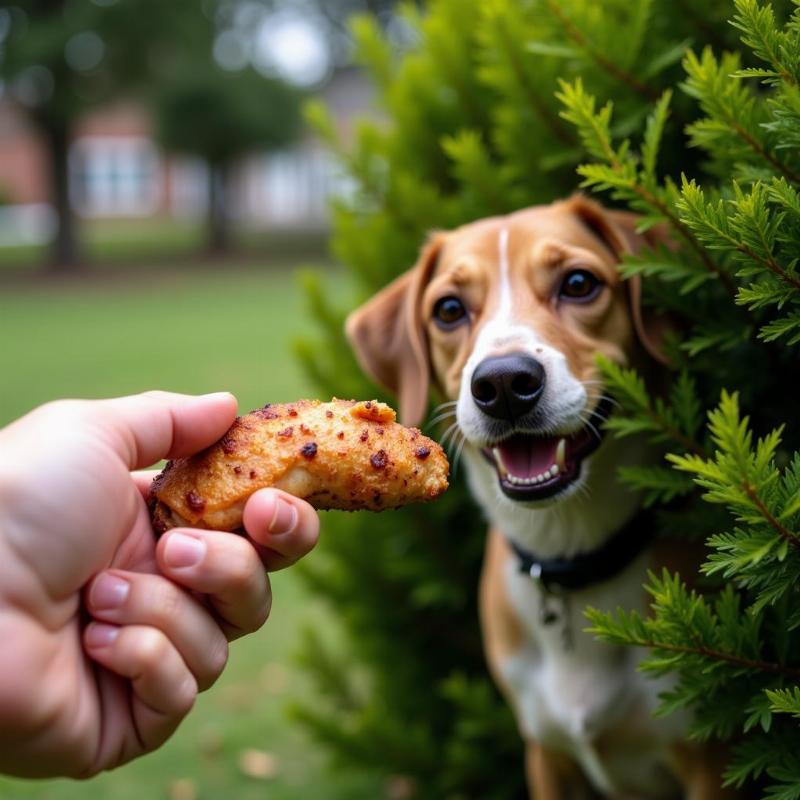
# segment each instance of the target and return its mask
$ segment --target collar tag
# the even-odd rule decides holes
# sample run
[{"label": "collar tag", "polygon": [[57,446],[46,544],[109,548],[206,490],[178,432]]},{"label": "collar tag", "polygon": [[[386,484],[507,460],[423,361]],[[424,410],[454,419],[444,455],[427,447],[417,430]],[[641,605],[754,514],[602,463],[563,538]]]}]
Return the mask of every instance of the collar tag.
[{"label": "collar tag", "polygon": [[557,584],[553,583],[546,579],[545,572],[545,565],[538,561],[533,561],[527,571],[529,576],[538,589],[545,595],[556,596],[564,594],[564,590]]}]

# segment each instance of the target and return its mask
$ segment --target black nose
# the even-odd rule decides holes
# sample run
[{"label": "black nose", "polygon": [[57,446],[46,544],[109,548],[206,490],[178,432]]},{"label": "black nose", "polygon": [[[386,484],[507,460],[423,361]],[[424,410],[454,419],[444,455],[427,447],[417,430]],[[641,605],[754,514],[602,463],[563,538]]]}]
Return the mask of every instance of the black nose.
[{"label": "black nose", "polygon": [[520,353],[488,358],[479,364],[473,375],[471,383],[471,392],[475,403],[483,412],[492,417],[513,422],[532,410],[536,405],[542,394],[545,382],[545,371],[540,362],[530,356]]}]

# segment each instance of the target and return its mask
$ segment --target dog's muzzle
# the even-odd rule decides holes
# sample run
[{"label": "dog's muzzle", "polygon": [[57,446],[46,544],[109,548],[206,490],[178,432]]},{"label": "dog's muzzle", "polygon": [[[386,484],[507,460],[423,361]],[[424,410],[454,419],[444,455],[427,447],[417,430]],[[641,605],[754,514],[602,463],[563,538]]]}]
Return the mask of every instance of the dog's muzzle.
[{"label": "dog's muzzle", "polygon": [[546,373],[542,363],[524,352],[486,358],[475,368],[470,385],[473,402],[492,422],[498,438],[483,449],[483,454],[496,469],[501,490],[512,499],[524,502],[544,500],[558,495],[578,478],[582,461],[598,448],[603,438],[602,424],[611,412],[610,400],[603,399],[587,414],[594,420],[570,435],[548,434],[541,431],[542,421],[537,419],[535,412],[545,389]]}]

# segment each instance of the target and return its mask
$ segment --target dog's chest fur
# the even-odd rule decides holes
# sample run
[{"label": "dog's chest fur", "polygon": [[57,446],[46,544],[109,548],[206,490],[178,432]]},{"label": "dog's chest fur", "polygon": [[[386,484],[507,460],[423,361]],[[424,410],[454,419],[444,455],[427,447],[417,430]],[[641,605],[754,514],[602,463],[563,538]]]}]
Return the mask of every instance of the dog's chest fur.
[{"label": "dog's chest fur", "polygon": [[[514,650],[498,656],[487,653],[510,698],[523,736],[574,758],[594,788],[610,797],[672,798],[675,786],[667,774],[668,747],[685,735],[686,719],[677,714],[660,721],[651,716],[658,703],[658,694],[669,687],[667,680],[655,681],[636,671],[642,652],[604,643],[584,631],[588,624],[583,610],[588,606],[609,612],[620,608],[646,613],[643,585],[650,562],[646,551],[610,581],[560,595],[547,594],[529,575],[520,572],[517,557],[509,549],[507,558],[488,579],[499,581],[522,635]],[[610,442],[593,459],[589,498],[536,512],[507,506],[497,494],[495,476],[475,458],[467,458],[471,488],[495,527],[523,547],[548,557],[591,549],[634,512],[639,499],[621,490],[614,477],[616,466],[646,458],[648,454]]]},{"label": "dog's chest fur", "polygon": [[558,598],[547,594],[525,574],[519,572],[513,557],[506,562],[503,578],[508,599],[524,630],[524,644],[517,653],[507,656],[499,666],[508,689],[514,698],[519,723],[525,736],[573,757],[595,788],[612,796],[619,791],[647,791],[647,797],[658,797],[658,783],[668,790],[664,796],[669,797],[673,787],[666,775],[667,747],[684,733],[684,721],[671,717],[664,722],[652,718],[659,692],[668,688],[666,682],[650,680],[636,671],[641,652],[603,643],[584,631],[588,624],[582,610],[589,606],[609,611],[619,607],[644,612],[642,586],[646,568],[646,556],[642,556],[619,576],[609,582]]}]

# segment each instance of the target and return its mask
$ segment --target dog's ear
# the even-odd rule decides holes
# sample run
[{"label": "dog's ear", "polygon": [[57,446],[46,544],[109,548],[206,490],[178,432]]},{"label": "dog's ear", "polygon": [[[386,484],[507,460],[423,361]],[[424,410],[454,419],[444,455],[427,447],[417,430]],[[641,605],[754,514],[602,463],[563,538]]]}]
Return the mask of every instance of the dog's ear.
[{"label": "dog's ear", "polygon": [[427,343],[420,307],[422,294],[434,270],[445,239],[445,233],[433,234],[422,251],[414,267],[399,277],[362,306],[351,313],[346,322],[346,332],[361,367],[377,383],[398,397],[401,421],[407,425],[419,425],[424,418],[428,401],[430,366]]},{"label": "dog's ear", "polygon": [[[568,202],[571,209],[581,220],[609,249],[619,261],[625,253],[638,254],[643,248],[672,244],[665,226],[654,226],[642,234],[636,230],[640,217],[634,213],[607,209],[582,195],[574,195]],[[642,284],[640,275],[636,275],[627,280],[628,291],[632,318],[638,339],[649,355],[662,364],[669,365],[670,361],[663,351],[663,341],[673,325],[664,317],[644,310],[642,306]]]}]

